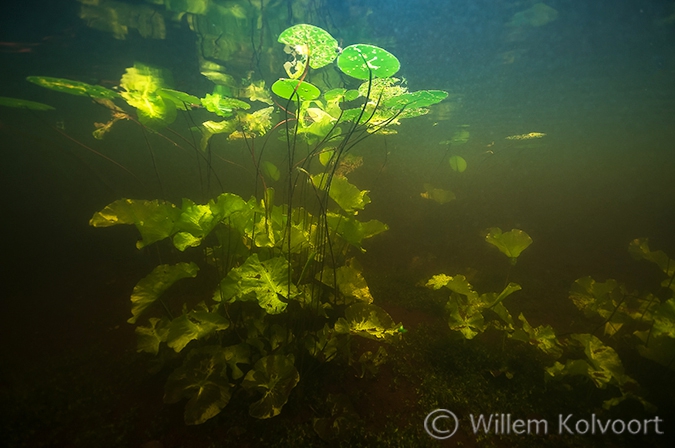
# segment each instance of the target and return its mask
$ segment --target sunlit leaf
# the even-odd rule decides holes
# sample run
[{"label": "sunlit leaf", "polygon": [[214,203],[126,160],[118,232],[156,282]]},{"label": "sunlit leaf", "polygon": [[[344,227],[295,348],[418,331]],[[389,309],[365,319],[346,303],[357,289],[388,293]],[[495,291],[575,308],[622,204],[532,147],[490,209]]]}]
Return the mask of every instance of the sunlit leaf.
[{"label": "sunlit leaf", "polygon": [[270,418],[278,415],[288,399],[292,390],[300,380],[300,376],[294,365],[294,359],[292,355],[271,355],[260,359],[246,375],[242,383],[243,387],[248,390],[255,391],[263,395],[261,399],[249,406],[249,414],[253,417],[260,419]]},{"label": "sunlit leaf", "polygon": [[326,31],[316,26],[305,24],[298,24],[284,30],[280,35],[278,41],[292,47],[305,47],[305,52],[309,59],[310,68],[317,69],[329,64],[334,60],[337,54],[338,42]]},{"label": "sunlit leaf", "polygon": [[162,70],[153,68],[142,64],[137,64],[127,69],[120,82],[120,86],[123,90],[119,93],[129,105],[137,109],[139,120],[144,124],[151,126],[164,126],[173,122],[176,117],[176,106],[173,100],[166,100],[158,93],[165,88]]},{"label": "sunlit leaf", "polygon": [[134,288],[131,296],[132,308],[131,307],[132,317],[127,320],[128,323],[135,323],[142,313],[149,307],[170,287],[177,281],[184,278],[195,277],[199,269],[195,263],[192,262],[188,263],[180,263],[173,265],[169,265],[165,264],[155,267],[149,275],[140,280]]},{"label": "sunlit leaf", "polygon": [[155,200],[151,201],[143,200],[121,199],[110,204],[100,211],[95,213],[88,224],[94,227],[107,227],[120,224],[134,224],[143,238],[135,244],[139,249],[171,235],[174,229],[174,223],[179,219],[181,212],[175,205],[165,201]]},{"label": "sunlit leaf", "polygon": [[366,281],[362,274],[362,270],[358,264],[352,258],[352,262],[346,265],[333,269],[325,266],[324,270],[316,275],[316,279],[331,287],[337,284],[338,289],[345,298],[345,303],[350,303],[354,301],[359,301],[367,303],[372,303],[373,299]]},{"label": "sunlit leaf", "polygon": [[363,80],[368,80],[372,75],[372,78],[387,78],[392,76],[400,69],[400,63],[395,56],[383,49],[375,46],[364,44],[356,44],[345,47],[338,57],[337,64],[340,70],[344,73],[355,78]]},{"label": "sunlit leaf", "polygon": [[[361,210],[372,201],[368,195],[369,190],[360,190],[355,186],[349,182],[346,178],[337,176],[330,176],[329,173],[322,173],[310,177],[316,188],[324,191],[330,187],[328,192],[330,197],[346,212],[355,214],[357,210]],[[326,185],[330,178],[330,186]]]},{"label": "sunlit leaf", "polygon": [[361,302],[357,302],[348,307],[345,311],[345,317],[338,319],[335,325],[336,332],[345,333],[349,333],[371,339],[388,341],[393,337],[398,334],[398,329],[401,325],[394,322],[389,314],[381,308],[375,305]]},{"label": "sunlit leaf", "polygon": [[284,78],[278,80],[272,85],[271,90],[277,95],[282,98],[287,99],[293,98],[295,101],[298,97],[302,101],[310,101],[316,99],[320,96],[320,90],[313,85],[307,82],[294,79],[282,79]]},{"label": "sunlit leaf", "polygon": [[269,314],[281,314],[286,308],[287,304],[278,298],[280,297],[288,298],[290,289],[291,297],[297,293],[295,286],[288,283],[289,276],[288,271],[290,267],[287,260],[283,257],[278,257],[261,262],[257,254],[253,254],[240,266],[231,270],[222,282],[214,297],[215,301],[256,300],[263,309]]}]

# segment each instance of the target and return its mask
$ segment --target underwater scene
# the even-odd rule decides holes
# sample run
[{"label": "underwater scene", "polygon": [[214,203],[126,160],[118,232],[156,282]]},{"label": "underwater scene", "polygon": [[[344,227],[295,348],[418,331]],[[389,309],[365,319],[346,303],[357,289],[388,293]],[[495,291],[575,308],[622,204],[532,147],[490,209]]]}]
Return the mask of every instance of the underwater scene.
[{"label": "underwater scene", "polygon": [[0,30],[0,120],[3,263],[0,369],[0,445],[10,447],[675,447],[675,7],[674,1],[458,0],[30,0],[3,5]]}]

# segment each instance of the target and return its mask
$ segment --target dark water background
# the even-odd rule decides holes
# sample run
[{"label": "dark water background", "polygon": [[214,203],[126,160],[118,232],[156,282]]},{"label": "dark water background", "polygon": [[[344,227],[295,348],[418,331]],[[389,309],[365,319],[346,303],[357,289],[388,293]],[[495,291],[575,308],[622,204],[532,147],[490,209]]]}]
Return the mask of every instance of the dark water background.
[{"label": "dark water background", "polygon": [[[391,43],[387,48],[400,59],[410,90],[443,89],[452,93],[450,118],[435,113],[403,122],[398,135],[368,138],[355,152],[365,157],[365,166],[349,178],[361,188],[370,188],[372,202],[360,216],[385,221],[391,230],[369,242],[364,264],[376,277],[415,283],[441,271],[450,275],[475,269],[483,291],[503,282],[506,267],[502,256],[484,243],[482,233],[487,227],[521,228],[535,241],[523,254],[510,279],[524,285],[518,307],[529,309],[535,323],[564,323],[559,313],[569,305],[566,293],[575,279],[589,274],[599,280],[615,278],[639,289],[654,287],[661,277],[654,267],[631,260],[626,247],[633,238],[649,237],[651,247],[675,255],[675,3],[666,1],[547,1],[559,13],[556,20],[539,27],[525,26],[516,33],[507,24],[516,13],[530,7],[533,2],[461,1],[370,1],[373,40]],[[192,34],[184,24],[167,30],[167,40],[144,40],[133,33],[123,42],[87,27],[77,17],[78,3],[29,1],[3,5],[0,29],[0,42],[36,43],[27,53],[0,52],[0,95],[44,102],[58,108],[46,113],[0,108],[0,186],[2,206],[3,341],[22,338],[26,344],[3,344],[3,356],[12,357],[31,349],[48,352],[83,344],[84,333],[106,339],[105,329],[124,323],[128,303],[105,302],[106,295],[125,294],[149,264],[136,253],[134,229],[91,229],[87,223],[92,214],[118,197],[154,198],[160,195],[141,130],[123,122],[102,142],[91,138],[92,121],[105,121],[108,113],[80,98],[47,90],[24,81],[30,75],[72,78],[91,83],[117,82],[125,69],[137,61],[171,69],[175,88],[203,96],[212,86],[199,73]],[[155,140],[159,167],[169,199],[200,195],[197,173],[188,156]],[[148,181],[142,187],[123,172],[52,130],[59,122],[72,137],[116,159]],[[423,183],[455,191],[458,200],[442,205],[420,198]],[[251,177],[223,166],[226,189],[248,195]],[[448,147],[441,144],[466,124],[471,136],[466,144]],[[244,145],[225,145],[221,151],[234,161],[248,162]],[[460,175],[451,171],[446,158],[453,153],[465,157],[469,169]],[[531,132],[547,133],[544,138],[522,142],[507,141],[504,137]],[[344,20],[348,9],[331,1],[333,13]],[[126,274],[132,279],[119,285],[114,280]]]}]

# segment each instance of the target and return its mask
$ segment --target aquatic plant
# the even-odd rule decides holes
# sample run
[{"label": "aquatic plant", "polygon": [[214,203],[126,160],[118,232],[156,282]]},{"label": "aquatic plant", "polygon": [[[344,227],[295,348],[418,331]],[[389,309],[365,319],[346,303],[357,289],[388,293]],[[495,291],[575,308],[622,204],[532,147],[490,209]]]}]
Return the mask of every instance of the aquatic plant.
[{"label": "aquatic plant", "polygon": [[519,229],[512,229],[511,231],[503,233],[499,227],[495,227],[488,229],[485,240],[496,247],[509,258],[510,264],[515,265],[519,256],[532,242],[531,237],[525,232]]},{"label": "aquatic plant", "polygon": [[[511,282],[500,294],[492,293],[479,295],[463,275],[450,276],[440,273],[427,281],[426,286],[435,290],[446,288],[452,292],[445,305],[449,327],[469,340],[490,329],[502,331],[505,337],[530,344],[546,355],[547,359],[555,360],[553,364],[544,368],[547,380],[559,380],[569,376],[585,376],[599,389],[614,388],[621,395],[605,400],[602,407],[609,409],[629,398],[640,402],[647,411],[654,411],[654,406],[645,399],[636,380],[626,374],[620,358],[615,350],[593,334],[602,327],[605,335],[616,341],[621,332],[632,334],[638,353],[672,369],[675,361],[675,304],[673,280],[675,276],[675,262],[661,251],[650,251],[647,239],[636,239],[630,243],[629,250],[635,258],[648,260],[658,265],[667,277],[662,283],[661,300],[650,293],[642,295],[628,292],[626,288],[613,279],[600,283],[587,276],[574,281],[569,297],[587,318],[601,317],[604,321],[591,332],[557,335],[550,325],[532,326],[521,312],[516,323],[502,300],[522,288]],[[495,227],[488,234],[503,253],[514,259],[531,243],[531,238],[520,230],[507,237]]]},{"label": "aquatic plant", "polygon": [[[270,90],[286,103],[280,105],[285,115],[274,127],[272,106],[246,113],[251,104],[228,95],[228,89],[218,86],[203,99],[167,88],[159,72],[137,64],[123,76],[121,98],[137,110],[140,125],[152,125],[156,131],[173,121],[175,111],[201,107],[224,120],[202,122],[202,141],[197,151],[210,161],[210,136],[226,132],[229,139],[243,139],[249,147],[262,194],[248,199],[226,191],[201,204],[185,198],[180,205],[164,200],[118,199],[93,215],[90,224],[95,227],[134,225],[141,235],[136,248],[167,244],[186,256],[187,261],[159,264],[133,288],[129,323],[137,325],[138,349],[166,360],[178,355],[183,362],[166,380],[164,402],[173,403],[187,399],[184,416],[187,424],[200,424],[220,413],[236,390],[243,388],[259,398],[248,407],[251,417],[268,418],[278,415],[308,366],[308,355],[320,362],[341,360],[354,366],[361,377],[375,374],[387,357],[384,348],[358,354],[353,351],[351,339],[358,336],[385,343],[398,339],[406,330],[373,302],[363,271],[351,252],[363,252],[363,241],[387,230],[387,225],[376,220],[360,221],[357,216],[371,201],[367,190],[360,190],[345,175],[359,165],[348,154],[355,144],[372,134],[399,123],[398,119],[420,115],[448,95],[441,91],[410,92],[399,80],[390,77],[401,67],[396,58],[383,49],[369,45],[348,46],[337,59],[337,69],[363,82],[358,89],[328,86],[325,92],[308,81],[311,72],[334,62],[338,43],[325,30],[309,25],[296,25],[283,32],[278,40],[290,47],[295,62],[285,66],[289,76],[273,83]],[[194,277],[209,284],[213,293],[202,300],[167,295],[173,285]],[[286,144],[287,166],[281,168],[262,158],[270,130],[277,128]],[[286,181],[280,196],[266,181]],[[301,154],[298,145],[303,139],[309,148]],[[262,147],[256,147],[256,139],[267,135]],[[500,298],[486,298],[495,309]],[[260,90],[265,83],[254,83]]]}]

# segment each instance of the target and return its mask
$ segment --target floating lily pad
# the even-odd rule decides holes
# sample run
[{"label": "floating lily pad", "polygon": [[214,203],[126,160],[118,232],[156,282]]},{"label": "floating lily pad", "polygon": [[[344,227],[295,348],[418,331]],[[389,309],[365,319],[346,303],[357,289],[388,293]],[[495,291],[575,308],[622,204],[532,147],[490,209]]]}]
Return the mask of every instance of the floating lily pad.
[{"label": "floating lily pad", "polygon": [[320,96],[320,90],[310,83],[293,79],[287,79],[283,78],[276,81],[271,88],[274,93],[280,97],[286,99],[291,99],[292,95],[295,99],[295,94],[303,101],[308,101],[316,99]]},{"label": "floating lily pad", "polygon": [[338,42],[326,31],[316,26],[305,24],[298,24],[284,30],[280,35],[278,41],[292,47],[305,46],[309,57],[309,64],[311,68],[317,69],[329,64],[334,60],[337,54]]},{"label": "floating lily pad", "polygon": [[27,100],[5,97],[0,97],[0,106],[28,109],[31,110],[54,110],[54,107],[41,103]]},{"label": "floating lily pad", "polygon": [[338,57],[337,64],[340,70],[346,74],[355,78],[363,80],[367,80],[371,78],[386,78],[394,75],[400,69],[400,63],[394,55],[381,48],[375,46],[364,44],[356,44],[346,47]]}]

